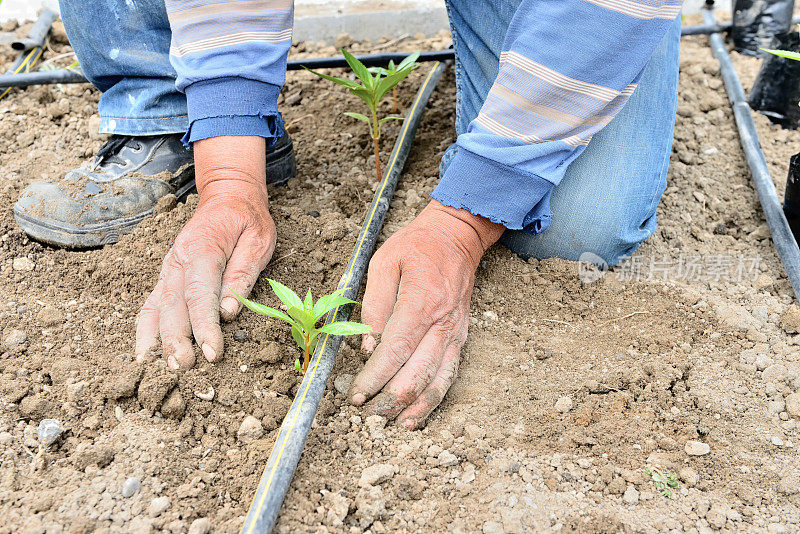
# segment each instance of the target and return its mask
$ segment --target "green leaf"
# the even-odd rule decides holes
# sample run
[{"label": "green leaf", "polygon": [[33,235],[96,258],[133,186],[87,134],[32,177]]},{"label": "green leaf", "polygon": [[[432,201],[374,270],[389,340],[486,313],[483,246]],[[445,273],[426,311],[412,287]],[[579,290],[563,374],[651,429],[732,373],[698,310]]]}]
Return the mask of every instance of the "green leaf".
[{"label": "green leaf", "polygon": [[309,346],[310,344],[309,350],[310,354],[314,354],[313,353],[317,344],[319,332],[318,330],[314,330],[311,335],[309,341]]},{"label": "green leaf", "polygon": [[379,101],[396,85],[410,74],[415,69],[411,68],[405,68],[407,69],[400,70],[393,74],[381,80],[377,87],[375,89],[375,100]]},{"label": "green leaf", "polygon": [[381,125],[390,120],[401,120],[401,121],[405,119],[405,117],[399,116],[387,116],[379,121],[379,125]]},{"label": "green leaf", "polygon": [[416,69],[421,65],[415,64],[420,55],[420,51],[416,51],[405,58],[404,58],[395,70],[402,70],[408,67],[412,66]]},{"label": "green leaf", "polygon": [[328,295],[328,296],[320,298],[315,305],[312,313],[317,320],[336,307],[348,304],[357,304],[357,302],[348,298],[338,295]]},{"label": "green leaf", "polygon": [[295,358],[294,365],[295,369],[299,372],[302,372],[302,366],[298,357],[296,360]]},{"label": "green leaf", "polygon": [[356,75],[368,89],[373,89],[375,86],[375,80],[367,68],[354,56],[345,49],[340,49],[346,61]]},{"label": "green leaf", "polygon": [[231,289],[231,291],[242,304],[252,311],[256,312],[256,313],[270,317],[284,320],[290,323],[295,322],[285,313],[278,310],[255,302],[244,298]]},{"label": "green leaf", "polygon": [[292,290],[280,283],[271,279],[267,279],[277,297],[285,304],[289,307],[303,308],[303,304],[299,296]]},{"label": "green leaf", "polygon": [[294,324],[291,329],[291,333],[295,341],[300,347],[303,350],[305,350],[305,341],[301,331],[297,324]]},{"label": "green leaf", "polygon": [[377,75],[384,76],[388,76],[390,73],[390,71],[384,68],[380,67],[371,67],[368,69],[370,73]]},{"label": "green leaf", "polygon": [[288,313],[302,328],[306,332],[311,332],[314,328],[316,322],[314,318],[310,313],[305,311],[302,307],[298,308],[293,306],[288,309]]},{"label": "green leaf", "polygon": [[[395,64],[393,60],[390,60],[388,66],[388,71],[392,72],[392,73],[396,71],[398,67]],[[388,74],[389,73],[385,74],[388,75]]]},{"label": "green leaf", "polygon": [[768,52],[777,56],[799,61],[800,61],[800,53],[790,51],[778,50],[774,50],[762,48],[762,50]]},{"label": "green leaf", "polygon": [[306,296],[304,301],[303,306],[304,311],[309,312],[311,312],[313,308],[313,299],[312,294],[310,289],[309,289]]},{"label": "green leaf", "polygon": [[373,329],[367,325],[355,322],[341,321],[339,322],[335,322],[324,325],[318,329],[321,332],[333,335],[346,336],[350,335],[363,334],[370,332]]},{"label": "green leaf", "polygon": [[373,91],[362,87],[350,89],[351,93],[360,98],[368,107],[373,112],[376,108],[376,103],[378,99],[375,99],[375,95]]},{"label": "green leaf", "polygon": [[369,118],[366,116],[362,114],[353,112],[344,112],[343,114],[350,117],[366,122],[367,124],[371,126],[371,122]]},{"label": "green leaf", "polygon": [[313,70],[306,67],[302,67],[306,70],[318,76],[319,77],[337,84],[346,87],[351,90],[358,87],[363,87],[357,83],[350,80],[345,79],[327,75]]}]

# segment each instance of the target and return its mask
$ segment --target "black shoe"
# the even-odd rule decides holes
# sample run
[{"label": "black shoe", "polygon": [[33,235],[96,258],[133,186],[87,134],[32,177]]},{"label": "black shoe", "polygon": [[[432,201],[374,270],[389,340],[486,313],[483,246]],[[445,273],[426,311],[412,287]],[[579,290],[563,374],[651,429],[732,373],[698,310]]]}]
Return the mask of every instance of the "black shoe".
[{"label": "black shoe", "polygon": [[[142,219],[151,214],[159,199],[170,193],[181,199],[194,190],[194,168],[192,152],[185,149],[180,140],[182,135],[144,137],[114,136],[100,149],[91,165],[70,171],[61,179],[33,183],[22,192],[14,207],[14,216],[21,229],[33,239],[59,246],[71,248],[95,247],[116,242],[121,234],[132,230]],[[266,150],[266,175],[268,184],[282,185],[296,175],[296,167],[292,140],[287,133]]]}]

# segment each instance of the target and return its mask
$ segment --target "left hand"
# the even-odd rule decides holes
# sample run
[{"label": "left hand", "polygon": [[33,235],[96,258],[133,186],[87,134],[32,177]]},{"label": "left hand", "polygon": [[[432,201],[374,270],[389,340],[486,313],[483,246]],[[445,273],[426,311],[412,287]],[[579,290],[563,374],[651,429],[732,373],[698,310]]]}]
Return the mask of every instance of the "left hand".
[{"label": "left hand", "polygon": [[[391,419],[396,417],[399,424],[409,429],[420,427],[432,411],[440,404],[456,377],[462,347],[466,340],[469,318],[469,310],[475,272],[483,254],[502,234],[504,227],[479,216],[432,201],[413,222],[393,235],[375,254],[370,263],[361,319],[374,330],[363,338],[362,349],[374,352],[361,372],[355,377],[348,396],[351,403],[360,406],[369,399],[367,410]],[[376,348],[377,336],[383,337]]]}]

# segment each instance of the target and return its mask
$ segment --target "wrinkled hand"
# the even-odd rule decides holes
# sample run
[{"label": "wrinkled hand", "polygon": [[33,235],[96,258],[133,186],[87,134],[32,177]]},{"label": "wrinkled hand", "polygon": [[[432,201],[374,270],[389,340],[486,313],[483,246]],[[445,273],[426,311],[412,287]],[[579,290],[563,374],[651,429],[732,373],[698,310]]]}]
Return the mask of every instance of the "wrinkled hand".
[{"label": "wrinkled hand", "polygon": [[351,404],[360,405],[371,398],[367,406],[368,411],[391,418],[397,418],[398,423],[407,428],[418,428],[441,402],[457,375],[461,349],[466,339],[469,320],[469,310],[475,272],[483,252],[502,235],[503,227],[481,217],[432,201],[414,221],[391,237],[375,254],[370,263],[366,290],[363,302],[362,321],[373,327],[373,332],[363,338],[362,349],[373,354],[355,379],[348,394]]},{"label": "wrinkled hand", "polygon": [[188,368],[195,364],[192,336],[200,347],[205,358],[212,363],[223,356],[223,340],[219,319],[232,320],[240,309],[239,301],[228,292],[229,287],[241,295],[248,295],[258,276],[272,256],[276,240],[275,226],[268,210],[268,198],[264,172],[264,140],[259,137],[219,137],[196,142],[194,147],[196,175],[199,201],[195,214],[179,233],[164,260],[158,282],[138,315],[135,352],[138,361],[146,360],[160,337],[164,356],[171,369]]}]

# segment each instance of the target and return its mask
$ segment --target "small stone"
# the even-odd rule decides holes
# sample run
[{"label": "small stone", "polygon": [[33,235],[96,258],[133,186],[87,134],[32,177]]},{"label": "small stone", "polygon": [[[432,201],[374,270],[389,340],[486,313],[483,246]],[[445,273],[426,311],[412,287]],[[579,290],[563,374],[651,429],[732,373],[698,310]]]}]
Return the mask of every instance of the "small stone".
[{"label": "small stone", "polygon": [[12,443],[14,438],[12,434],[6,431],[2,431],[4,432],[0,432],[0,445],[6,446]]},{"label": "small stone", "polygon": [[711,526],[717,529],[722,529],[725,525],[727,521],[727,509],[719,505],[715,505],[707,512],[705,517]]},{"label": "small stone", "polygon": [[208,534],[212,527],[211,521],[207,518],[200,518],[193,521],[189,527],[188,534]]},{"label": "small stone", "polygon": [[444,467],[456,465],[458,462],[458,458],[454,454],[447,450],[443,450],[438,456],[438,461],[440,466]]},{"label": "small stone", "polygon": [[58,420],[52,419],[43,419],[38,426],[37,432],[38,434],[40,443],[46,448],[53,444],[64,431]]},{"label": "small stone", "polygon": [[639,493],[633,485],[628,485],[623,495],[623,501],[627,504],[636,504],[639,500]]},{"label": "small stone", "polygon": [[486,320],[494,322],[498,320],[499,318],[496,312],[495,312],[491,310],[488,310],[483,313],[483,316]]},{"label": "small stone", "polygon": [[573,406],[573,402],[570,397],[562,396],[557,401],[555,404],[555,408],[558,412],[565,413],[569,412]]},{"label": "small stone", "polygon": [[685,443],[685,453],[691,456],[702,456],[710,453],[710,446],[706,443],[690,440]]},{"label": "small stone", "polygon": [[12,259],[12,266],[13,270],[18,271],[33,271],[35,267],[35,263],[27,257],[20,257]]},{"label": "small stone", "polygon": [[354,378],[354,375],[350,374],[339,374],[334,380],[334,386],[337,391],[341,394],[346,396],[348,392]]},{"label": "small stone", "polygon": [[686,486],[692,487],[697,485],[699,481],[700,477],[696,470],[690,467],[683,467],[679,472],[679,476]]},{"label": "small stone", "polygon": [[246,342],[248,338],[247,332],[243,329],[240,329],[235,331],[234,336],[233,336],[235,341],[240,342]]},{"label": "small stone", "polygon": [[779,363],[775,363],[765,368],[762,373],[762,379],[768,382],[775,382],[782,381],[786,378],[787,369],[785,365]]},{"label": "small stone", "polygon": [[164,512],[170,507],[170,499],[166,496],[161,496],[163,497],[158,497],[152,500],[148,508],[148,514],[154,518],[160,516]]},{"label": "small stone", "polygon": [[471,441],[479,440],[484,438],[486,434],[485,430],[481,427],[477,425],[473,424],[467,424],[464,428],[464,432]]},{"label": "small stone", "polygon": [[114,415],[117,420],[121,422],[125,416],[124,411],[121,406],[117,405],[114,409]]},{"label": "small stone", "polygon": [[792,495],[797,494],[800,490],[800,477],[796,474],[792,474],[783,477],[779,480],[777,488],[778,492],[784,495]]},{"label": "small stone", "polygon": [[134,494],[140,490],[141,484],[139,479],[135,477],[131,477],[126,479],[122,486],[121,493],[123,497],[128,498],[132,497]]},{"label": "small stone", "polygon": [[780,325],[786,333],[793,334],[800,333],[800,308],[795,304],[791,304],[785,309],[780,318]]},{"label": "small stone", "polygon": [[334,42],[334,47],[338,49],[351,46],[354,41],[350,35],[346,33],[342,33],[337,36]]},{"label": "small stone", "polygon": [[359,487],[367,487],[377,485],[393,477],[397,470],[396,466],[389,464],[375,464],[364,469],[359,480]]},{"label": "small stone", "polygon": [[173,210],[177,206],[178,202],[177,198],[174,194],[170,193],[160,198],[159,198],[154,209],[154,214],[158,214],[167,213]]},{"label": "small stone", "polygon": [[60,324],[64,322],[64,314],[56,308],[49,306],[41,309],[37,315],[37,319],[40,325],[44,327],[52,327]]},{"label": "small stone", "polygon": [[248,414],[242,422],[237,432],[237,436],[240,441],[246,444],[258,439],[262,437],[264,432],[261,422],[256,418]]},{"label": "small stone", "polygon": [[164,417],[174,419],[180,419],[183,415],[186,408],[186,404],[178,389],[174,388],[167,396],[164,400],[161,407],[161,412]]},{"label": "small stone", "polygon": [[19,346],[23,344],[27,341],[27,337],[26,333],[18,329],[14,329],[4,340],[3,342],[6,347],[11,348]]},{"label": "small stone", "polygon": [[769,357],[765,354],[758,354],[755,359],[754,364],[758,371],[764,371],[768,367],[774,363],[773,359]]},{"label": "small stone", "polygon": [[785,400],[786,406],[786,411],[791,417],[796,418],[800,418],[800,392],[796,392],[787,396]]},{"label": "small stone", "polygon": [[774,446],[779,447],[783,447],[784,443],[782,439],[778,436],[774,436],[771,438],[771,442]]},{"label": "small stone", "polygon": [[387,423],[387,419],[385,417],[378,415],[371,415],[366,418],[365,423],[368,430],[372,439],[382,439],[384,436],[383,428],[384,429]]}]

